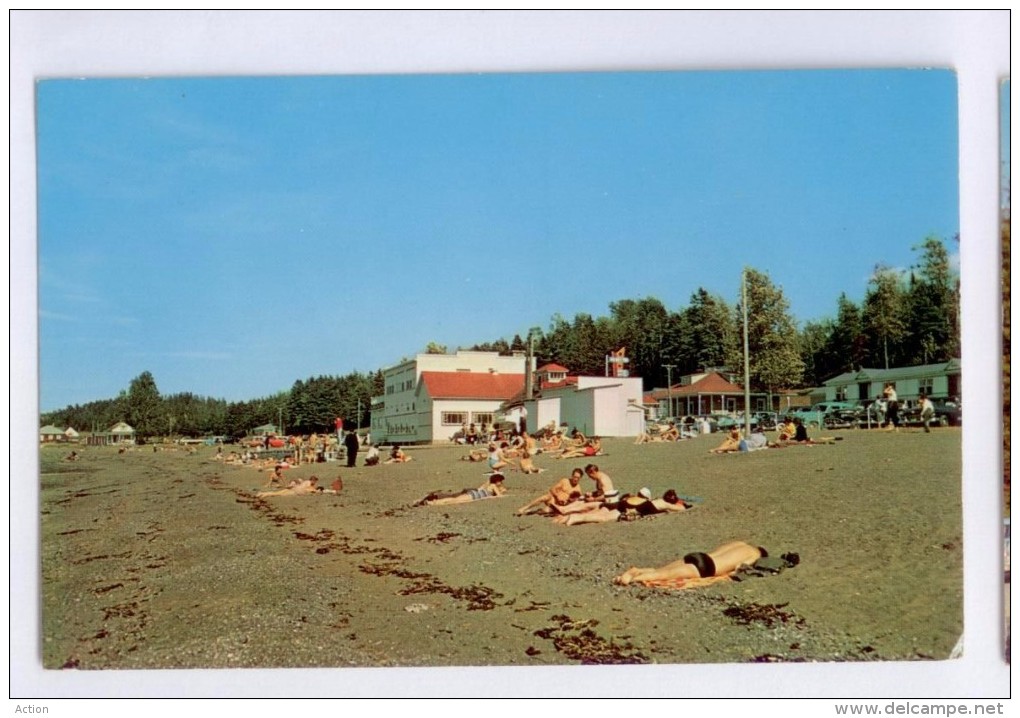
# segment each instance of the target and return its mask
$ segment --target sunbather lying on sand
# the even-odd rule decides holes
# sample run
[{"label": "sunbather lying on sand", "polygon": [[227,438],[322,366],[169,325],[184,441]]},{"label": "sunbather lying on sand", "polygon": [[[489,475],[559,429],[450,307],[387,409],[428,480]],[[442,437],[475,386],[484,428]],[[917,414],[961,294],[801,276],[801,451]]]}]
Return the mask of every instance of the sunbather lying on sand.
[{"label": "sunbather lying on sand", "polygon": [[678,497],[675,491],[671,489],[660,499],[650,499],[643,495],[623,495],[617,503],[610,506],[601,505],[591,510],[575,512],[555,517],[554,521],[562,525],[569,526],[592,523],[602,523],[620,521],[627,521],[650,515],[671,512],[682,512],[690,509],[692,505],[685,502]]},{"label": "sunbather lying on sand", "polygon": [[557,457],[561,459],[587,457],[593,457],[601,454],[602,450],[601,441],[599,437],[593,437],[582,446],[567,448]]},{"label": "sunbather lying on sand", "polygon": [[472,449],[468,454],[460,457],[460,461],[479,462],[485,462],[488,456],[488,451],[484,449]]},{"label": "sunbather lying on sand", "polygon": [[313,476],[306,480],[293,481],[288,487],[273,491],[260,491],[255,495],[259,497],[284,496],[293,496],[306,495],[322,491],[323,489],[317,485],[318,477]]},{"label": "sunbather lying on sand", "polygon": [[518,516],[522,516],[537,510],[548,510],[555,505],[561,506],[566,505],[581,497],[581,491],[578,487],[581,479],[584,474],[580,468],[575,468],[569,478],[563,478],[549,489],[549,491],[519,509],[514,513]]},{"label": "sunbather lying on sand", "polygon": [[639,584],[672,579],[691,579],[728,576],[744,565],[750,565],[768,553],[764,550],[741,541],[734,541],[722,545],[707,553],[689,553],[682,559],[657,568],[642,568],[632,567],[612,580],[618,585]]},{"label": "sunbather lying on sand", "polygon": [[505,494],[507,490],[503,484],[504,476],[498,472],[489,477],[488,482],[475,489],[466,489],[454,494],[442,494],[435,492],[431,493],[413,505],[417,506],[426,506],[460,504],[482,499],[499,497]]}]

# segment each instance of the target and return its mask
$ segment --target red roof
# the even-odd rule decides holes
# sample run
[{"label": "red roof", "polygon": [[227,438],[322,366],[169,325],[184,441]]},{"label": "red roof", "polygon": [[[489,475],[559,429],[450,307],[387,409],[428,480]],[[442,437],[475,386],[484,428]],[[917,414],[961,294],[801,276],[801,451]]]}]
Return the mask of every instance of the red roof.
[{"label": "red roof", "polygon": [[426,390],[432,399],[469,399],[506,400],[523,390],[525,379],[524,374],[502,374],[466,372],[434,372],[426,371],[420,374]]},{"label": "red roof", "polygon": [[743,392],[743,388],[728,381],[721,375],[717,373],[712,373],[691,384],[685,385],[674,385],[671,390],[661,389],[656,390],[652,393],[656,398],[663,399],[671,395],[675,397],[690,396],[709,394],[737,394]]},{"label": "red roof", "polygon": [[537,372],[556,373],[564,373],[569,372],[567,368],[555,363],[547,363],[536,370]]}]

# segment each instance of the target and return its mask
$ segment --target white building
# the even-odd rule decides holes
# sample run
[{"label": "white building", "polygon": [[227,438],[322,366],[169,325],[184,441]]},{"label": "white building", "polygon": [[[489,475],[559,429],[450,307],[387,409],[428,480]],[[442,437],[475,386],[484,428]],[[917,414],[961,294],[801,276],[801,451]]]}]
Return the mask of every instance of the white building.
[{"label": "white building", "polygon": [[633,437],[643,433],[645,425],[645,410],[643,404],[642,379],[626,377],[569,376],[566,369],[557,365],[546,365],[537,370],[537,392],[534,398],[526,400],[521,393],[507,404],[505,411],[510,417],[523,406],[527,412],[527,426],[529,431],[534,432],[550,424],[575,428],[589,436],[614,437]]},{"label": "white building", "polygon": [[523,353],[512,356],[501,356],[497,352],[458,351],[454,354],[421,354],[383,370],[385,394],[372,399],[372,417],[371,434],[375,443],[430,443],[450,440],[465,424],[493,424],[501,405],[515,395],[523,391],[527,360]]}]

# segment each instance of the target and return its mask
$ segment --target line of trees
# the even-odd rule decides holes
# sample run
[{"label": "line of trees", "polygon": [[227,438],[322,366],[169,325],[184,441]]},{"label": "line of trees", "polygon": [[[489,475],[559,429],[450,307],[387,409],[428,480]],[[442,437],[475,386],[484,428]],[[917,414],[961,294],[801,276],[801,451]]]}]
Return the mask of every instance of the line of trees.
[{"label": "line of trees", "polygon": [[[751,268],[745,269],[751,389],[758,392],[817,385],[837,374],[861,367],[882,368],[943,362],[960,355],[959,282],[952,268],[944,241],[931,235],[913,249],[920,254],[916,266],[904,271],[876,265],[863,300],[859,305],[843,294],[838,298],[835,317],[807,323],[799,330],[783,291],[767,274]],[[625,299],[610,303],[608,317],[578,313],[570,320],[555,313],[547,330],[535,327],[530,334],[539,363],[556,362],[579,374],[603,374],[608,353],[626,346],[631,375],[641,377],[646,389],[665,386],[670,379],[713,367],[742,368],[743,330],[740,286],[733,304],[703,288],[696,289],[686,307],[670,311],[657,298]],[[77,405],[43,415],[41,423],[104,430],[120,420],[127,420],[141,436],[218,434],[240,436],[255,426],[282,421],[289,434],[331,431],[336,415],[363,426],[370,425],[370,397],[384,394],[382,370],[369,374],[353,373],[343,376],[322,376],[296,381],[289,391],[251,401],[231,402],[184,393],[161,397],[152,374],[143,371],[118,398]],[[473,345],[470,349],[508,354],[525,349],[528,343],[516,334],[509,343],[504,339]],[[432,342],[426,351],[445,352],[447,347]]]},{"label": "line of trees", "polygon": [[[959,282],[950,265],[949,252],[941,239],[931,235],[913,249],[919,254],[917,265],[907,270],[897,270],[881,265],[876,266],[863,300],[859,305],[843,294],[838,298],[835,317],[809,322],[799,329],[781,287],[775,286],[767,274],[749,267],[746,271],[751,388],[757,392],[816,385],[833,376],[862,367],[883,368],[943,362],[960,355]],[[643,377],[645,389],[666,386],[669,379],[713,367],[742,367],[742,310],[739,285],[734,303],[701,287],[691,295],[688,306],[669,311],[658,298],[627,299],[609,304],[610,315],[595,317],[581,312],[570,319],[554,314],[547,330],[537,331],[536,352],[539,362],[557,362],[580,374],[603,374],[606,354],[626,346],[632,375]],[[469,348],[509,351],[510,345],[502,339]]]},{"label": "line of trees", "polygon": [[363,426],[370,424],[371,396],[383,394],[381,371],[368,375],[356,372],[343,376],[322,376],[296,381],[291,390],[252,400],[235,402],[183,393],[161,396],[152,373],[145,371],[130,381],[129,387],[115,398],[74,405],[42,415],[40,423],[74,427],[81,431],[106,431],[118,421],[125,421],[133,427],[139,437],[219,435],[241,437],[257,426],[282,423],[286,432],[297,434],[333,431],[335,417],[344,417],[346,426],[359,422]]}]

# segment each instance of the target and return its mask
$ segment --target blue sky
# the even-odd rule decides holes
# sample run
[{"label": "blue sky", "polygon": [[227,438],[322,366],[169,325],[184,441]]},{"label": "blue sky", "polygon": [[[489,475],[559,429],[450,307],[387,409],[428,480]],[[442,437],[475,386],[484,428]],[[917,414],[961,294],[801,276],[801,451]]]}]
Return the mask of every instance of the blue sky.
[{"label": "blue sky", "polygon": [[956,78],[949,70],[858,70],[168,79],[48,80],[37,84],[40,359],[40,406],[43,411],[116,395],[141,371],[151,370],[163,394],[186,391],[235,401],[288,389],[297,378],[385,367],[435,341],[455,348],[548,326],[552,314],[607,314],[610,301],[652,296],[679,310],[700,286],[735,302],[744,264],[766,272],[786,293],[799,323],[833,315],[840,292],[860,301],[876,263],[904,268],[917,260],[912,247],[932,233],[949,240],[959,231]]},{"label": "blue sky", "polygon": [[1000,149],[1001,167],[1000,182],[1003,188],[1002,203],[1008,205],[1011,201],[1009,192],[1010,184],[1010,83],[1008,79],[1001,83],[999,100],[1000,140]]}]

